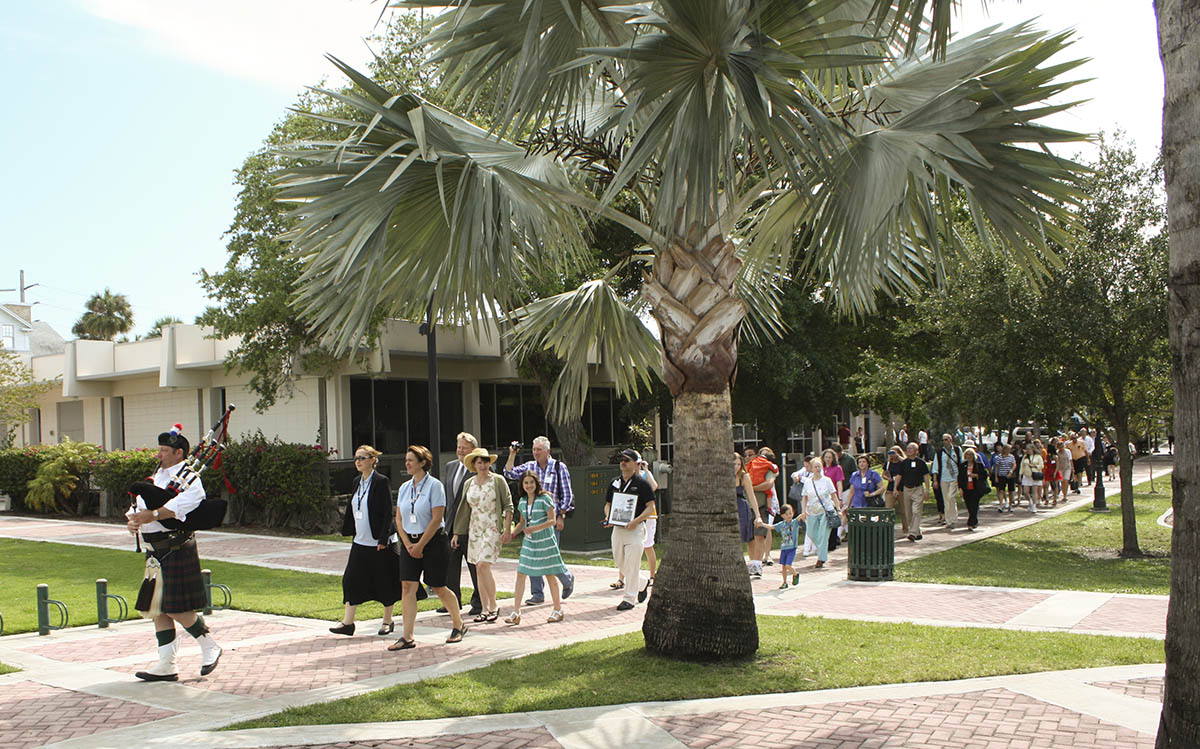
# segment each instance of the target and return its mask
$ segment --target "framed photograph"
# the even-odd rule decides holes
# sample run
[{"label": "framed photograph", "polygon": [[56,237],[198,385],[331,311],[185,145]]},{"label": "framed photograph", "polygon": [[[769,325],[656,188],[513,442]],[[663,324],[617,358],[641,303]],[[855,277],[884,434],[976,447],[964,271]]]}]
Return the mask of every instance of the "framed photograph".
[{"label": "framed photograph", "polygon": [[614,492],[607,521],[611,525],[625,527],[635,516],[638,495],[619,492]]}]

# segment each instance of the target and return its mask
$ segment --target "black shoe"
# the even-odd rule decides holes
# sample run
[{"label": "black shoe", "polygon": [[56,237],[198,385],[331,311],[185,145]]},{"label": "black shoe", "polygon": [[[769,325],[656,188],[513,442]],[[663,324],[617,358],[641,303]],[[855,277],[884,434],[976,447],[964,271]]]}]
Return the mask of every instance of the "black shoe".
[{"label": "black shoe", "polygon": [[910,534],[907,536],[907,540],[911,542],[915,542],[917,539],[916,535]]},{"label": "black shoe", "polygon": [[627,601],[623,601],[615,608],[619,611],[625,611],[630,610],[634,608],[634,604]]},{"label": "black shoe", "polygon": [[377,634],[380,636],[391,635],[394,631],[394,622],[390,622],[382,623],[380,628]]},{"label": "black shoe", "polygon": [[648,595],[649,580],[643,587],[637,594],[637,599],[638,603],[644,603]]},{"label": "black shoe", "polygon": [[156,681],[178,681],[178,674],[159,675],[150,673],[149,672],[139,671],[134,674],[136,678],[147,681],[155,682]]},{"label": "black shoe", "polygon": [[218,650],[217,657],[211,664],[206,665],[202,665],[200,672],[200,676],[206,676],[213,672],[217,667],[221,656],[224,650]]},{"label": "black shoe", "polygon": [[355,623],[346,624],[342,624],[338,626],[329,628],[330,633],[349,636],[354,634],[355,630]]},{"label": "black shoe", "polygon": [[440,607],[435,611],[442,614],[448,613],[448,609],[444,607]]},{"label": "black shoe", "polygon": [[531,597],[524,602],[524,605],[530,605],[528,606],[537,605],[544,603],[544,598],[535,598]]},{"label": "black shoe", "polygon": [[914,539],[918,541],[923,540],[923,535],[917,535]]},{"label": "black shoe", "polygon": [[467,613],[468,616],[474,616],[478,615],[483,612],[481,607],[472,607]]}]

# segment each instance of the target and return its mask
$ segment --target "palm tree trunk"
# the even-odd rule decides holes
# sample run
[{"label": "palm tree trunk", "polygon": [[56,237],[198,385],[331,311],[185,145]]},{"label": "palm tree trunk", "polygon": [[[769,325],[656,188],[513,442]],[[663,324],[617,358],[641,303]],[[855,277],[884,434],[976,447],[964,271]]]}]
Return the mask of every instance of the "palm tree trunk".
[{"label": "palm tree trunk", "polygon": [[672,508],[668,544],[644,621],[643,634],[648,651],[688,660],[710,660],[746,656],[758,650],[758,636],[753,597],[740,543],[734,489],[730,386],[736,365],[737,329],[745,315],[745,304],[734,294],[733,283],[740,265],[730,241],[713,231],[704,240],[691,243],[695,250],[678,243],[659,251],[653,274],[643,286],[661,330],[664,353],[664,378],[674,398],[673,428],[676,459],[672,476]]},{"label": "palm tree trunk", "polygon": [[1163,120],[1163,151],[1167,194],[1170,255],[1168,314],[1175,400],[1176,458],[1172,475],[1173,507],[1171,594],[1167,618],[1165,695],[1156,746],[1160,749],[1200,746],[1200,628],[1196,624],[1200,619],[1200,199],[1200,133],[1195,126],[1200,117],[1200,0],[1155,0],[1166,89]]}]

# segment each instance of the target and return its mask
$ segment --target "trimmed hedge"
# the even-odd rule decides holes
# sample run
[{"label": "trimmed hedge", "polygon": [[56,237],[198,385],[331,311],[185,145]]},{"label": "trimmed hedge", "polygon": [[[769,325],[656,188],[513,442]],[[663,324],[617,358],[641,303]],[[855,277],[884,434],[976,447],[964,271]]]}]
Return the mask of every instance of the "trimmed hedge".
[{"label": "trimmed hedge", "polygon": [[17,448],[0,449],[0,492],[12,498],[13,510],[25,510],[25,498],[28,492],[28,484],[36,475],[42,463],[54,457],[51,452],[54,446],[39,445]]},{"label": "trimmed hedge", "polygon": [[272,527],[305,530],[322,529],[329,527],[331,510],[329,473],[327,463],[329,452],[320,445],[281,442],[278,438],[268,441],[260,431],[227,447],[224,456],[224,469],[234,489],[236,523],[258,523]]}]

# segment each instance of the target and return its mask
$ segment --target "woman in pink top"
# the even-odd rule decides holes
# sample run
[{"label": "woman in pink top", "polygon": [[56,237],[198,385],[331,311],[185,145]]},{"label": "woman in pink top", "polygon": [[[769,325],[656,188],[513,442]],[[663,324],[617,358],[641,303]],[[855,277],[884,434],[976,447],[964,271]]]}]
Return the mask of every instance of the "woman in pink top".
[{"label": "woman in pink top", "polygon": [[824,477],[829,479],[833,482],[840,497],[844,489],[846,478],[837,460],[837,456],[832,449],[826,449],[822,454],[823,473]]}]

